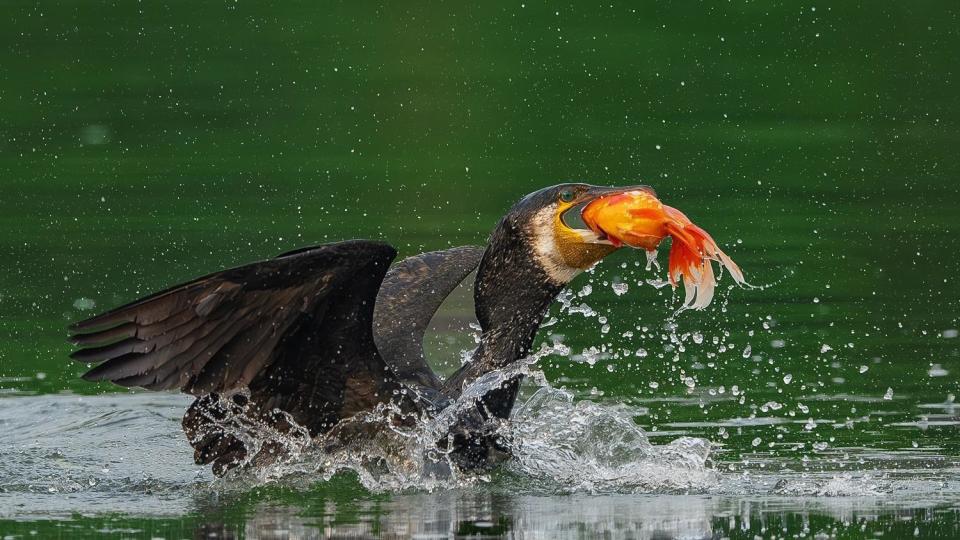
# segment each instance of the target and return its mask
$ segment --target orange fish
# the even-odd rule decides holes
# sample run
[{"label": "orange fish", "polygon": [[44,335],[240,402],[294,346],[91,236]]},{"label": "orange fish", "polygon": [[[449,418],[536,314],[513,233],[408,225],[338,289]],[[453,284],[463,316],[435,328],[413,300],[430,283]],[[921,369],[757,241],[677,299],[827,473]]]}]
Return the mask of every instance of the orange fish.
[{"label": "orange fish", "polygon": [[672,239],[668,265],[669,281],[675,287],[681,278],[685,291],[684,308],[702,309],[708,305],[713,298],[716,281],[711,261],[716,261],[726,268],[737,284],[744,285],[745,281],[741,270],[719,247],[708,233],[696,225],[680,211],[663,204],[651,191],[633,190],[595,199],[584,207],[581,212],[582,219],[595,233],[604,237],[615,246],[626,245],[651,251],[655,250],[662,240],[668,236]]}]

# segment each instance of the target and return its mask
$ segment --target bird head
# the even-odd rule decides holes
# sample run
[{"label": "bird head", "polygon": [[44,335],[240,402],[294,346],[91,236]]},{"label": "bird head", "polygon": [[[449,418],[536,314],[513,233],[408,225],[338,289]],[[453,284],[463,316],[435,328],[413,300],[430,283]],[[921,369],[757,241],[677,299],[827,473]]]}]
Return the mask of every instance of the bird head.
[{"label": "bird head", "polygon": [[514,359],[526,354],[543,315],[558,293],[579,274],[622,246],[654,251],[665,238],[672,238],[668,269],[670,281],[675,287],[681,280],[686,292],[684,308],[702,309],[710,303],[717,283],[711,262],[718,262],[728,270],[737,284],[745,284],[742,272],[705,231],[694,224],[681,212],[662,203],[650,186],[604,187],[572,183],[548,187],[527,195],[511,208],[493,231],[477,272],[474,293],[478,319],[485,335],[513,334],[515,338],[483,341],[485,358],[494,365],[502,365],[503,359]]}]

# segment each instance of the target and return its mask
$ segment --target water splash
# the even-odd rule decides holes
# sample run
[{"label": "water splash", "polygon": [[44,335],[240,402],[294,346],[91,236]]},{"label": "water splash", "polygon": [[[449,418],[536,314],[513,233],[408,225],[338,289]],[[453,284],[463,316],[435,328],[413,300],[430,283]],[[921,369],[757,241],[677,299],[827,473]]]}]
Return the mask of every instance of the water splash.
[{"label": "water splash", "polygon": [[[475,407],[476,400],[519,374],[525,377],[526,398],[514,411],[509,421],[491,420],[482,429],[502,440],[513,455],[502,470],[510,480],[531,491],[648,492],[701,492],[715,484],[716,477],[708,462],[710,444],[706,440],[684,437],[663,446],[653,445],[635,421],[629,407],[576,400],[572,393],[553,387],[534,365],[545,356],[569,355],[569,349],[561,344],[544,344],[538,352],[502,370],[489,373],[469,385],[454,403],[433,417],[406,418],[406,422],[397,421],[402,412],[387,405],[353,419],[343,428],[302,449],[289,445],[294,451],[272,465],[229,475],[244,482],[299,481],[295,478],[328,479],[342,471],[354,472],[365,488],[375,492],[456,488],[499,480],[497,475],[461,471],[448,453],[438,445],[461,415]],[[349,433],[363,433],[360,437],[350,437]]]},{"label": "water splash", "polygon": [[586,401],[575,402],[573,394],[547,385],[542,387],[515,412],[509,429],[514,442],[513,459],[508,466],[510,471],[529,478],[534,484],[562,491],[617,492],[668,492],[704,490],[715,482],[714,473],[706,465],[711,446],[706,440],[687,437],[680,438],[664,446],[654,446],[633,419],[628,409]]},{"label": "water splash", "polygon": [[868,474],[855,475],[851,473],[842,473],[827,478],[787,479],[780,479],[773,488],[772,492],[779,495],[798,496],[841,497],[875,497],[890,493],[893,489],[889,482],[879,480]]}]

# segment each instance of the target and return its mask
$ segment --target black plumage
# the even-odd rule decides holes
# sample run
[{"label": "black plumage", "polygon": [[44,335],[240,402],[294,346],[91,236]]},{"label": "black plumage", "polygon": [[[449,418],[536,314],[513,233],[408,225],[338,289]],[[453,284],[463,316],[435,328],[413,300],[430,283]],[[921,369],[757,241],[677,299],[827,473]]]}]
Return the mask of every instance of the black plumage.
[{"label": "black plumage", "polygon": [[[279,450],[268,445],[252,456],[240,433],[254,422],[293,436],[319,437],[355,415],[392,401],[402,411],[421,413],[440,410],[460,395],[464,387],[481,375],[502,368],[528,354],[543,315],[566,281],[551,274],[534,245],[551,233],[541,222],[571,206],[611,191],[573,183],[542,189],[517,203],[494,230],[487,248],[468,246],[417,255],[390,266],[397,251],[382,242],[354,240],[301,249],[268,260],[210,274],[70,326],[70,340],[80,348],[71,355],[75,360],[96,364],[83,378],[157,390],[178,389],[198,397],[185,415],[183,425],[199,463],[212,463],[218,475],[240,464],[268,462]],[[473,359],[444,382],[427,366],[422,349],[423,334],[440,303],[479,265],[474,294],[482,335]],[[509,417],[521,380],[515,376],[488,392],[462,413],[440,445],[453,441],[452,455],[464,467],[485,466],[504,449],[486,427],[488,419]],[[613,250],[608,245],[585,243],[570,276]],[[565,257],[578,246],[563,245]]]}]

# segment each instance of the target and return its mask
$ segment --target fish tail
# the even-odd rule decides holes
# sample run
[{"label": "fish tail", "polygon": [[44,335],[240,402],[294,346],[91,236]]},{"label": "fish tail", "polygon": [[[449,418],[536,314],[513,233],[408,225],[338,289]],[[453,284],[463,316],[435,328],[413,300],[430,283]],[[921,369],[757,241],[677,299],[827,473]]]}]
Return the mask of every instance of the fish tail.
[{"label": "fish tail", "polygon": [[739,267],[721,250],[713,239],[706,231],[689,221],[683,214],[677,212],[667,224],[666,228],[673,241],[669,256],[668,271],[671,284],[675,286],[682,280],[685,290],[684,307],[699,309],[706,307],[712,299],[717,281],[710,261],[716,261],[726,268],[737,283],[741,285],[745,283],[743,274]]}]

